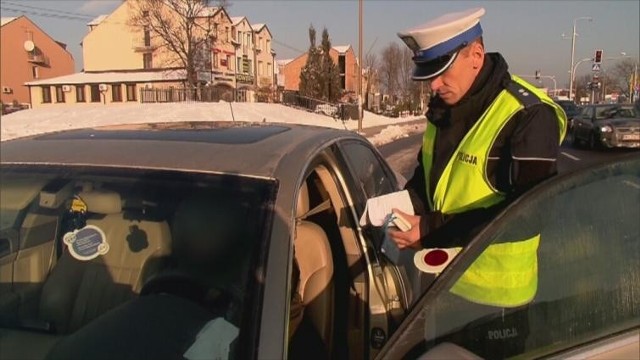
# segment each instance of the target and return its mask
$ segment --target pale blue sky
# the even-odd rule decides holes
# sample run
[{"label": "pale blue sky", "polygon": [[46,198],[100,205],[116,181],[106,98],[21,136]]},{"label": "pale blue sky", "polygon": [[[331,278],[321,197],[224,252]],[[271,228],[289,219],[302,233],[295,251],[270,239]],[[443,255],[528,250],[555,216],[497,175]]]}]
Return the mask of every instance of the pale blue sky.
[{"label": "pale blue sky", "polygon": [[[487,51],[500,51],[510,64],[511,72],[515,74],[533,74],[537,68],[545,75],[555,75],[560,88],[567,84],[571,50],[571,36],[574,18],[588,16],[593,18],[592,22],[578,20],[575,60],[593,56],[595,48],[604,49],[604,57],[619,57],[622,50],[637,60],[640,52],[640,0],[580,1],[434,1],[430,0],[414,1],[364,0],[364,52],[371,51],[377,53],[392,41],[402,44],[396,36],[398,31],[418,25],[447,12],[483,6],[487,14],[481,19]],[[291,0],[268,1],[264,0],[231,0],[230,16],[245,16],[253,23],[266,23],[274,36],[274,47],[278,59],[293,58],[308,48],[308,28],[311,23],[319,32],[327,26],[333,45],[352,44],[357,53],[358,37],[358,2],[354,0],[325,0],[321,1]],[[67,1],[45,0],[0,0],[3,16],[15,16],[21,13],[13,11],[19,9],[57,40],[66,43],[74,56],[77,70],[82,69],[82,56],[79,44],[87,32],[87,19],[97,15],[110,13],[122,1],[118,0],[85,0]],[[591,69],[588,62],[579,66],[577,76],[589,73]],[[616,60],[606,60],[602,67],[605,71]],[[562,39],[563,32],[570,39]],[[551,82],[543,84],[551,87]],[[54,9],[59,12],[43,10]]]}]

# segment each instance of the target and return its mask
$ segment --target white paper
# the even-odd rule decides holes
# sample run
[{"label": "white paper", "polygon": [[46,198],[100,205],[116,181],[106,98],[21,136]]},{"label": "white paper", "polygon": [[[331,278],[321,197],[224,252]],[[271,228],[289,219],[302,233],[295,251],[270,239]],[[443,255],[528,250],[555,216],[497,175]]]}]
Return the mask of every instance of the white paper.
[{"label": "white paper", "polygon": [[228,359],[229,355],[230,345],[238,335],[239,329],[227,321],[223,318],[217,318],[208,322],[200,331],[197,336],[195,341],[183,355],[188,360],[212,359],[219,360]]},{"label": "white paper", "polygon": [[391,213],[393,208],[396,208],[410,215],[415,215],[409,194],[407,190],[400,191],[368,199],[365,208],[365,210],[360,220],[360,226],[366,226],[368,223],[374,226],[383,226],[387,216]]}]

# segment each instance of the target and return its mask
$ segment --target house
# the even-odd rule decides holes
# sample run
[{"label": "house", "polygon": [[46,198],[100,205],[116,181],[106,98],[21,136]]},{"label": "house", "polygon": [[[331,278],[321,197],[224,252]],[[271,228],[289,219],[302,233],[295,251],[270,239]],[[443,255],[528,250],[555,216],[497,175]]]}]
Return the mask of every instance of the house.
[{"label": "house", "polygon": [[[26,16],[2,18],[0,30],[1,36],[1,44],[0,51],[1,55],[0,78],[2,92],[1,99],[3,104],[17,103],[26,105],[31,103],[30,93],[24,83],[30,81],[51,78],[74,73],[75,64],[73,57],[64,44],[53,39]],[[50,102],[55,100],[50,97],[46,100]]]},{"label": "house", "polygon": [[[176,53],[165,46],[163,39],[148,26],[141,25],[150,12],[138,7],[145,2],[135,0],[126,0],[110,14],[97,17],[88,24],[89,31],[82,41],[84,64],[84,71],[71,77],[46,81],[29,81],[35,106],[46,105],[42,100],[47,93],[62,86],[69,91],[67,103],[84,103],[97,102],[107,104],[131,101],[140,102],[178,101],[186,99],[204,98],[204,93],[217,93],[216,99],[250,101],[255,99],[252,93],[247,94],[246,90],[252,91],[256,89],[260,78],[255,76],[258,66],[265,58],[255,46],[256,35],[270,46],[271,34],[265,24],[256,31],[245,17],[230,17],[226,10],[220,7],[203,7],[195,17],[195,36],[203,40],[196,51],[196,70],[191,75],[186,73],[184,63]],[[198,85],[197,93],[181,89],[187,81],[187,76]],[[178,17],[175,11],[166,7],[161,9],[163,18]],[[273,56],[269,56],[270,61],[265,62],[265,67],[273,63]],[[274,85],[273,76],[270,82],[262,83],[270,87]]]},{"label": "house", "polygon": [[[357,58],[351,45],[333,46],[330,51],[330,55],[334,62],[338,67],[341,80],[341,89],[349,93],[357,93],[357,73],[359,68]],[[308,54],[304,53],[296,58],[279,64],[279,75],[283,78],[284,90],[299,91],[300,77],[302,69],[307,62]]]}]

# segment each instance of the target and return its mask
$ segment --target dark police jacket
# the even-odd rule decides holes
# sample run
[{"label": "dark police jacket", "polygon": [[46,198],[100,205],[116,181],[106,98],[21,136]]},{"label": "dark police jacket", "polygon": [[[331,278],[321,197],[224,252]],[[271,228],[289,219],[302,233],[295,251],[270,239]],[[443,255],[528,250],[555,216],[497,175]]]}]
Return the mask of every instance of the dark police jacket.
[{"label": "dark police jacket", "polygon": [[426,180],[422,163],[422,148],[418,155],[418,164],[411,179],[407,183],[405,188],[409,191],[416,213],[422,215],[421,230],[423,235],[422,244],[427,247],[441,247],[462,246],[513,199],[534,185],[557,173],[557,163],[559,136],[558,122],[554,110],[549,106],[542,103],[530,106],[516,113],[498,135],[491,149],[487,172],[489,180],[495,188],[506,194],[507,200],[490,208],[473,210],[455,215],[445,215],[437,211],[430,211],[427,199],[425,181],[430,181],[429,189],[434,189],[449,160],[460,142],[497,96],[511,81],[507,63],[499,53],[487,53],[482,69],[467,93],[457,104],[451,106],[446,104],[436,95],[431,99],[427,114],[428,126],[436,125],[438,129],[434,147],[434,158],[430,178]]}]

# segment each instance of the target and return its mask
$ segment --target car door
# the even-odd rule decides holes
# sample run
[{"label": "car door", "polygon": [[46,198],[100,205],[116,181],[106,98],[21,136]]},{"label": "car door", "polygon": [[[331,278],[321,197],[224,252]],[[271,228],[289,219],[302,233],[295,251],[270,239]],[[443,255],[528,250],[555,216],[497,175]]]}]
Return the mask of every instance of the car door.
[{"label": "car door", "polygon": [[[426,354],[426,358],[493,358],[518,357],[637,358],[640,321],[640,245],[640,158],[633,156],[552,179],[532,190],[513,203],[481,231],[438,277],[378,356],[387,359],[416,358]],[[493,246],[533,231],[541,235],[537,252],[537,265],[530,268],[536,278],[535,294],[532,300],[517,307],[498,307],[472,301],[454,289],[460,278],[478,258]]]},{"label": "car door", "polygon": [[[385,234],[384,228],[368,226],[359,227],[359,233],[365,248],[370,262],[367,270],[369,274],[369,331],[365,344],[369,358],[373,357],[381,348],[403,319],[411,299],[412,276],[401,267],[393,263],[381,252],[380,247]],[[353,199],[355,212],[358,218],[363,216],[367,199],[398,191],[398,182],[395,174],[377,151],[368,142],[349,139],[339,143],[339,151],[346,174],[345,191],[349,192]]]},{"label": "car door", "polygon": [[584,140],[588,140],[588,134],[587,129],[592,120],[593,114],[593,106],[585,106],[580,116],[576,118],[576,123],[574,129],[574,135],[577,139]]}]

